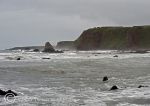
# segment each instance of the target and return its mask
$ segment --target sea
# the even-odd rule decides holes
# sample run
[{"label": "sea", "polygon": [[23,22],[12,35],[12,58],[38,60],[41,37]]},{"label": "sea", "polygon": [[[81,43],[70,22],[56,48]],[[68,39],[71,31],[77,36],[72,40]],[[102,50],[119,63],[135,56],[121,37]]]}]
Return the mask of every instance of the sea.
[{"label": "sea", "polygon": [[[9,97],[4,96],[0,96],[0,106],[150,106],[150,53],[141,54],[135,53],[123,52],[112,50],[86,51],[66,51],[63,53],[51,53],[53,54],[39,52],[21,51],[5,51],[0,51],[0,89],[6,91],[10,89],[18,94],[18,96],[14,97],[13,96]],[[120,89],[111,91],[110,88],[115,85]],[[108,81],[104,82],[102,81],[104,76],[108,76]],[[137,87],[140,85],[144,86],[140,88]],[[22,60],[17,60],[18,57]]]}]

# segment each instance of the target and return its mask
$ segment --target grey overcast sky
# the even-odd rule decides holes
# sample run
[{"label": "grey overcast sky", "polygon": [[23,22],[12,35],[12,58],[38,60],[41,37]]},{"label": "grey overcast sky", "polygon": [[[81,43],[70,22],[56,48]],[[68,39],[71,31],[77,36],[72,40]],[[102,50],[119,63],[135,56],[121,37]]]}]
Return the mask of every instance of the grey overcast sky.
[{"label": "grey overcast sky", "polygon": [[91,27],[100,26],[121,26],[144,25],[150,25],[150,0],[0,0],[0,49],[3,49],[16,46],[40,45],[41,45],[48,40],[54,44],[58,41],[65,40],[73,40],[77,38],[82,32],[84,30]]}]

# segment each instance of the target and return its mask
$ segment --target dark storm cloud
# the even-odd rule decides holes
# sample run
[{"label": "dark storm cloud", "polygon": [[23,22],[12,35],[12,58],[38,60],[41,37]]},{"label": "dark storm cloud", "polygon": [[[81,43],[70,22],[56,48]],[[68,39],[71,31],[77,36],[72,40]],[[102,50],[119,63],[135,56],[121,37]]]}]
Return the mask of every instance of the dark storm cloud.
[{"label": "dark storm cloud", "polygon": [[101,26],[124,25],[139,25],[150,24],[150,13],[149,15],[150,1],[148,0],[58,0],[4,0],[0,0],[0,48],[4,48],[8,47],[28,45],[39,45],[48,40],[54,42],[61,40],[73,40],[77,38],[83,30],[90,27]]}]

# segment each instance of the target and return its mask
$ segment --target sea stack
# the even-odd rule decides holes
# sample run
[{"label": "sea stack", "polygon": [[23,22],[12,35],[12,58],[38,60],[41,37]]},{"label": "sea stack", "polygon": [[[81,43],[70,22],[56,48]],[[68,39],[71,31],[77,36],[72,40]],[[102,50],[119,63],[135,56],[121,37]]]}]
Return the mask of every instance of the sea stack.
[{"label": "sea stack", "polygon": [[55,52],[55,50],[52,45],[48,42],[46,42],[45,45],[43,52],[47,53],[51,53]]}]

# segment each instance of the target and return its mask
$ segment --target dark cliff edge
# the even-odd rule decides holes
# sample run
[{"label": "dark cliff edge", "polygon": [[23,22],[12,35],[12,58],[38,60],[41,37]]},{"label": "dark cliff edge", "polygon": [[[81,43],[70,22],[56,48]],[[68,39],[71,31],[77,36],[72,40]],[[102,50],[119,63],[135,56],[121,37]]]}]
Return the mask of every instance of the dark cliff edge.
[{"label": "dark cliff edge", "polygon": [[75,46],[77,50],[96,50],[105,49],[128,50],[150,50],[150,26],[134,26],[132,27],[98,27],[89,29],[84,31],[78,39],[74,41]]},{"label": "dark cliff edge", "polygon": [[76,48],[74,42],[75,41],[61,41],[57,43],[56,49],[69,50],[74,50]]}]

